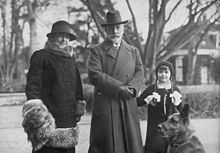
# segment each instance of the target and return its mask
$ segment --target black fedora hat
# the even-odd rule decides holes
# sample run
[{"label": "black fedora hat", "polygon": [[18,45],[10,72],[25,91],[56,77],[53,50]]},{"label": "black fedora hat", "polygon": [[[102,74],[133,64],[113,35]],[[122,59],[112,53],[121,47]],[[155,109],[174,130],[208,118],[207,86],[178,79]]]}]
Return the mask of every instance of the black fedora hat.
[{"label": "black fedora hat", "polygon": [[111,12],[112,11],[107,12],[106,17],[106,23],[100,25],[103,27],[109,26],[110,25],[125,24],[129,21],[128,20],[122,21],[120,13],[118,10],[113,11]]},{"label": "black fedora hat", "polygon": [[70,41],[77,39],[76,38],[75,34],[69,23],[65,21],[61,20],[56,22],[52,25],[52,27],[51,32],[47,34],[47,37],[49,37],[56,33],[65,33],[69,34],[70,38]]}]

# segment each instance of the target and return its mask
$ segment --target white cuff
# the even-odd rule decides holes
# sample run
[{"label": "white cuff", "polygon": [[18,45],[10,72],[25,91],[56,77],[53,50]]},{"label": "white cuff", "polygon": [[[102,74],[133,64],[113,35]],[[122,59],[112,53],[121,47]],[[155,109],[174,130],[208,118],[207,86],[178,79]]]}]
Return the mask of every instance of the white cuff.
[{"label": "white cuff", "polygon": [[147,104],[149,104],[151,100],[152,102],[153,98],[153,95],[151,95],[147,96],[144,100]]}]

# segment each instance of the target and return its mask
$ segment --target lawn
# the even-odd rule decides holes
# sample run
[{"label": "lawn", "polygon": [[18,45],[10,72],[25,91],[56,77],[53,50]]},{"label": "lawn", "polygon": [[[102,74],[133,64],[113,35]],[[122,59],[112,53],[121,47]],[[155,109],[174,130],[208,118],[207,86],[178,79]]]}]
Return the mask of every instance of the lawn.
[{"label": "lawn", "polygon": [[[31,147],[30,143],[27,142],[26,138],[26,134],[25,134],[21,125],[22,120],[21,111],[22,107],[20,106],[4,106],[0,107],[0,152],[3,153],[31,153]],[[199,138],[203,144],[207,153],[219,153],[220,151],[220,119],[192,119],[191,122],[196,131],[195,133]],[[79,144],[77,147],[77,153],[87,153],[89,144],[89,132],[91,115],[90,114],[86,114],[82,119],[79,124],[81,133],[80,132]],[[146,132],[146,121],[140,121],[142,133],[142,137],[144,141],[145,140]]]}]

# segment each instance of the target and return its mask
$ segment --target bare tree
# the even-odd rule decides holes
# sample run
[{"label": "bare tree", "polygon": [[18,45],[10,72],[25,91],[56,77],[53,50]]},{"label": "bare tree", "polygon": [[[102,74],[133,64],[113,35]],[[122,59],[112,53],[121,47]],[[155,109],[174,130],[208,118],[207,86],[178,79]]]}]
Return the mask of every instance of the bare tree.
[{"label": "bare tree", "polygon": [[[10,63],[8,62],[9,60],[9,59],[7,55],[6,48],[7,44],[6,43],[6,10],[5,5],[6,7],[6,1],[1,1],[0,4],[1,13],[2,21],[2,47],[3,63]],[[3,65],[0,69],[0,88],[3,88],[5,85],[4,84],[6,80],[5,79],[6,76],[4,76],[6,68],[6,65]]]},{"label": "bare tree", "polygon": [[[197,55],[198,55],[197,53],[200,45],[202,41],[208,37],[208,33],[209,31],[217,20],[219,19],[219,17],[217,18],[206,26],[206,28],[202,31],[192,40],[188,43],[188,57],[187,55],[188,59],[187,70],[188,71],[186,75],[186,84],[191,85],[195,83],[194,80],[195,82],[195,71],[197,59]],[[204,22],[200,23],[203,24],[203,23]]]},{"label": "bare tree", "polygon": [[[9,2],[5,1],[1,1],[1,8],[2,20],[3,34],[2,36],[3,40],[3,44],[2,53],[4,61],[0,71],[1,75],[2,82],[8,83],[8,84],[12,85],[13,83],[14,78],[18,78],[20,77],[15,75],[18,68],[19,59],[19,55],[21,52],[23,48],[23,35],[22,35],[24,27],[24,21],[19,19],[21,19],[19,15],[21,8],[24,4],[20,1],[13,0]],[[7,5],[8,5],[12,6],[10,7],[11,13],[10,22],[8,22],[6,18],[8,17],[5,9]],[[10,85],[8,88],[11,89]]]},{"label": "bare tree", "polygon": [[23,14],[23,18],[29,23],[30,35],[29,54],[29,58],[35,49],[37,44],[37,18],[41,12],[45,11],[52,1],[50,0],[26,0],[25,3],[25,9],[27,10],[26,13]]},{"label": "bare tree", "polygon": [[[183,0],[171,1],[176,3],[175,4],[169,13],[170,14],[166,14],[167,7],[170,0],[149,0],[149,26],[148,24],[149,29],[147,39],[144,48],[142,51],[142,58],[144,65],[148,71],[146,78],[152,81],[153,79],[151,75],[155,68],[158,63],[165,60],[169,59],[175,51],[176,51],[191,41],[197,36],[208,29],[209,25],[215,23],[216,19],[220,17],[220,14],[216,11],[207,19],[206,23],[202,24],[198,24],[198,22],[203,16],[209,10],[214,7],[218,8],[219,6],[218,0],[210,0],[206,1],[196,0],[189,0],[187,8],[188,10],[188,20],[186,24],[179,27],[177,31],[167,40],[166,44],[162,44],[161,41],[163,37],[164,29],[166,25],[169,21],[173,14],[178,8]],[[127,0],[126,1],[129,7],[129,1]],[[133,13],[130,8],[131,15]],[[214,19],[214,23],[210,21]],[[195,64],[190,66],[195,67]],[[135,22],[132,23],[135,24]]]},{"label": "bare tree", "polygon": [[[25,65],[21,58],[21,55],[24,51],[24,43],[23,36],[24,26],[27,21],[30,26],[30,50],[33,51],[33,49],[36,45],[36,24],[37,12],[38,14],[40,9],[45,8],[45,6],[48,6],[48,0],[29,0],[31,1],[23,0],[12,0],[8,1],[4,0],[1,0],[0,7],[2,22],[2,30],[3,28],[2,37],[2,54],[4,61],[0,70],[0,77],[2,81],[8,84],[8,87],[4,87],[12,90],[12,86],[16,83],[16,78],[18,83],[23,83],[19,78],[24,78],[23,81],[25,81],[25,72],[24,74]],[[10,12],[6,12],[6,8],[10,7]],[[29,50],[26,50],[30,56]]]},{"label": "bare tree", "polygon": [[[149,69],[151,73],[155,68],[156,64],[162,61],[169,59],[175,51],[176,51],[185,45],[189,42],[208,26],[209,23],[198,26],[196,26],[198,22],[204,13],[212,6],[217,2],[216,0],[208,3],[207,4],[206,6],[202,6],[200,2],[198,0],[193,2],[194,1],[190,0],[188,7],[189,12],[189,16],[188,21],[186,24],[179,27],[177,31],[168,39],[166,44],[161,44],[162,34],[165,26],[171,17],[174,11],[177,9],[181,2],[181,0],[176,2],[176,4],[171,11],[170,14],[166,15],[164,10],[168,2],[167,0],[159,2],[160,1],[150,1],[150,8],[153,10],[149,12],[150,16],[148,37],[145,46],[143,61],[143,62],[148,69]],[[150,81],[154,78],[150,77]],[[160,8],[157,7],[159,4]]]},{"label": "bare tree", "polygon": [[100,23],[104,23],[105,19],[105,11],[108,10],[114,10],[114,6],[113,8],[114,2],[113,4],[111,0],[79,0],[85,5],[86,5],[96,25],[98,30],[103,38],[105,38],[105,34],[104,30],[101,26]]},{"label": "bare tree", "polygon": [[[200,25],[197,24],[198,22],[207,11],[214,6],[219,7],[218,0],[188,0],[188,6],[187,4],[188,14],[188,19],[187,23],[179,27],[173,35],[167,39],[165,44],[162,44],[163,35],[165,27],[170,20],[174,13],[179,7],[183,0],[174,0],[172,1],[174,4],[170,12],[167,15],[167,8],[171,0],[149,0],[149,11],[148,9],[149,17],[149,29],[146,41],[144,46],[142,48],[140,36],[138,32],[136,20],[131,6],[129,0],[125,0],[132,17],[133,31],[133,39],[131,40],[125,32],[125,40],[129,43],[136,46],[140,51],[142,58],[143,63],[146,71],[146,79],[152,81],[153,79],[152,73],[159,62],[169,59],[173,53],[188,43],[194,38],[207,28],[208,25],[212,23],[213,18],[218,18],[219,16],[216,11],[207,20],[206,24]],[[103,38],[105,37],[104,30],[100,27],[100,23],[103,23],[105,9],[112,10],[114,9],[113,3],[109,0],[94,1],[88,0],[81,0],[88,8]]]}]

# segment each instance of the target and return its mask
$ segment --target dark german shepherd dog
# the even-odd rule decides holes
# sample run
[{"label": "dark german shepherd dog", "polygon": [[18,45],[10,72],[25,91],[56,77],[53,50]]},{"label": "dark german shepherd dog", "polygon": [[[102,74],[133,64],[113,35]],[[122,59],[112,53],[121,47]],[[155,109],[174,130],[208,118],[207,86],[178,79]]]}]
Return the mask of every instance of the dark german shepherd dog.
[{"label": "dark german shepherd dog", "polygon": [[185,104],[181,112],[179,113],[175,113],[169,116],[168,120],[158,125],[158,128],[159,132],[162,136],[167,138],[169,142],[169,146],[167,152],[168,153],[206,153],[202,144],[199,140],[195,135],[193,135],[194,129],[193,131],[191,127],[190,129],[189,118],[189,105],[187,104]]}]

